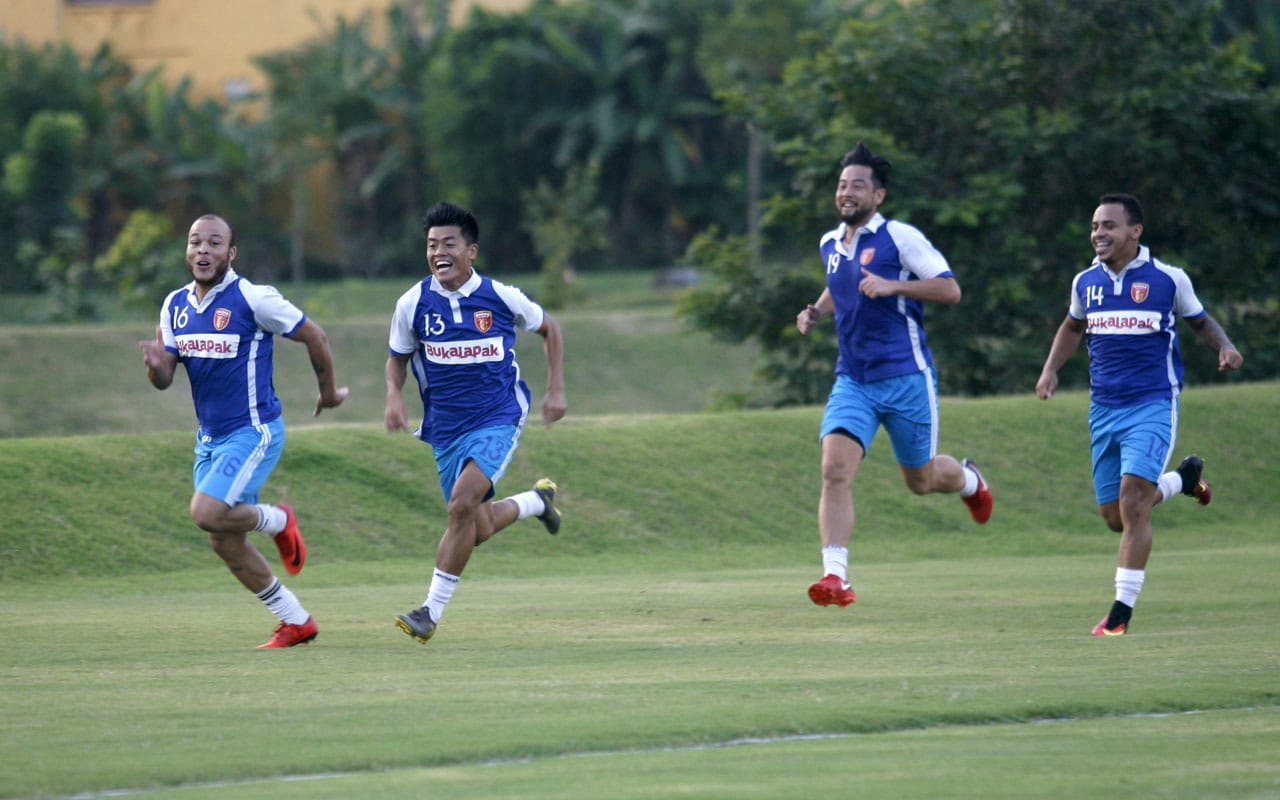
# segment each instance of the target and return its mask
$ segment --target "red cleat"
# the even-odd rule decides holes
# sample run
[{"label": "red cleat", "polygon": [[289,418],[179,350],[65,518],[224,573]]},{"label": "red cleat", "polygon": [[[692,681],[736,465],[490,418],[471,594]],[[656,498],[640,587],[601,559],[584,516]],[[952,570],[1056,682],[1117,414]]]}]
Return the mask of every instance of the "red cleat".
[{"label": "red cleat", "polygon": [[295,625],[282,622],[277,626],[271,639],[257,647],[260,649],[292,647],[301,644],[308,644],[317,638],[318,632],[318,626],[313,617],[309,617],[304,623]]},{"label": "red cleat", "polygon": [[291,575],[296,575],[302,570],[306,559],[306,545],[299,528],[295,512],[291,505],[281,503],[277,506],[286,513],[287,519],[285,529],[273,537],[279,552],[282,563],[286,571]]},{"label": "red cleat", "polygon": [[974,520],[980,524],[985,523],[990,519],[993,508],[993,497],[989,488],[975,462],[966,458],[961,462],[962,467],[970,469],[977,475],[979,484],[974,494],[962,499],[968,508]]},{"label": "red cleat", "polygon": [[845,607],[855,602],[856,596],[850,584],[846,581],[833,574],[827,574],[819,581],[812,584],[809,588],[808,592],[811,599],[815,604],[824,606],[833,605]]}]

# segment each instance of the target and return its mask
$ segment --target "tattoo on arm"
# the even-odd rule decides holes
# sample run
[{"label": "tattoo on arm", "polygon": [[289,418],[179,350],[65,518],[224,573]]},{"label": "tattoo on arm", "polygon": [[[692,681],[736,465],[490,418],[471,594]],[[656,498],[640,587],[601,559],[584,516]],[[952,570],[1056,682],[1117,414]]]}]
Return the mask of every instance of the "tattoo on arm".
[{"label": "tattoo on arm", "polygon": [[1213,317],[1206,315],[1205,319],[1198,332],[1198,338],[1206,345],[1215,350],[1221,349],[1225,347],[1235,349],[1224,329]]}]

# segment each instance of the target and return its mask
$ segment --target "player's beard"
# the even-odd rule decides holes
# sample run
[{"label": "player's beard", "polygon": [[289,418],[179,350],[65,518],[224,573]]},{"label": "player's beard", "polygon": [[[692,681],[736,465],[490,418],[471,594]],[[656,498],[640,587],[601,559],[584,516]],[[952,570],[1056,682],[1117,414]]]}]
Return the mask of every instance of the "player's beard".
[{"label": "player's beard", "polygon": [[847,226],[856,228],[866,224],[874,213],[874,209],[866,209],[858,207],[854,214],[845,215],[841,215],[841,219]]},{"label": "player's beard", "polygon": [[216,287],[223,281],[230,267],[230,259],[223,259],[212,264],[213,273],[211,278],[203,280],[196,276],[193,270],[191,274],[196,284],[206,291]]}]

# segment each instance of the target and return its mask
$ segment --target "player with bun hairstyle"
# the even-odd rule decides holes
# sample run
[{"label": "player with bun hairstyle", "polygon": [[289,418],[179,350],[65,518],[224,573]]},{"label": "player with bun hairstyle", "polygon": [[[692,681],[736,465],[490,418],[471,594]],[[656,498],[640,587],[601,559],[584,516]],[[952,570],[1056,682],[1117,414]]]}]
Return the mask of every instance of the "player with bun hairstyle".
[{"label": "player with bun hairstyle", "polygon": [[814,604],[847,606],[856,599],[847,577],[848,549],[854,526],[853,482],[879,428],[885,427],[908,489],[914,494],[959,493],[975,521],[985,524],[992,513],[993,497],[975,462],[937,453],[938,417],[937,379],[923,324],[924,303],[956,304],[962,293],[946,260],[917,228],[879,214],[890,180],[890,162],[860,142],[842,158],[834,200],[841,224],[821,237],[820,248],[827,284],[819,299],[800,311],[795,322],[800,333],[807,335],[822,318],[833,317],[839,348],[835,379],[821,425],[822,481],[818,518],[824,576],[808,588]]}]

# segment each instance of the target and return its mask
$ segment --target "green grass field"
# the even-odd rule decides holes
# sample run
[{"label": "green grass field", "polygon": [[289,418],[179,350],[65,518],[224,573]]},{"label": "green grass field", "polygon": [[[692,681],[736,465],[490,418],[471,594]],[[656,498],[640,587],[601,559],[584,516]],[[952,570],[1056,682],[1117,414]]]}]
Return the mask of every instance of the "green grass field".
[{"label": "green grass field", "polygon": [[190,436],[187,432],[0,439],[0,720],[0,796],[199,798],[781,798],[831,795],[882,798],[1271,798],[1280,796],[1280,550],[1276,544],[1279,384],[1190,388],[1175,458],[1199,451],[1216,490],[1208,509],[1180,497],[1155,511],[1156,547],[1130,636],[1095,640],[1087,631],[1111,602],[1116,540],[1096,516],[1088,476],[1085,394],[944,401],[941,450],[978,458],[996,491],[996,516],[977,527],[954,496],[910,497],[883,441],[877,441],[857,483],[859,524],[850,560],[859,602],[846,609],[814,607],[804,591],[820,570],[815,522],[820,409],[578,418],[529,430],[501,492],[516,491],[544,473],[560,481],[565,527],[557,538],[526,522],[478,550],[434,640],[422,647],[395,630],[393,616],[421,602],[444,514],[428,449],[373,422],[296,429],[263,498],[297,503],[309,544],[308,569],[288,582],[322,626],[314,646],[258,652],[275,621],[224,571],[188,518]]}]

